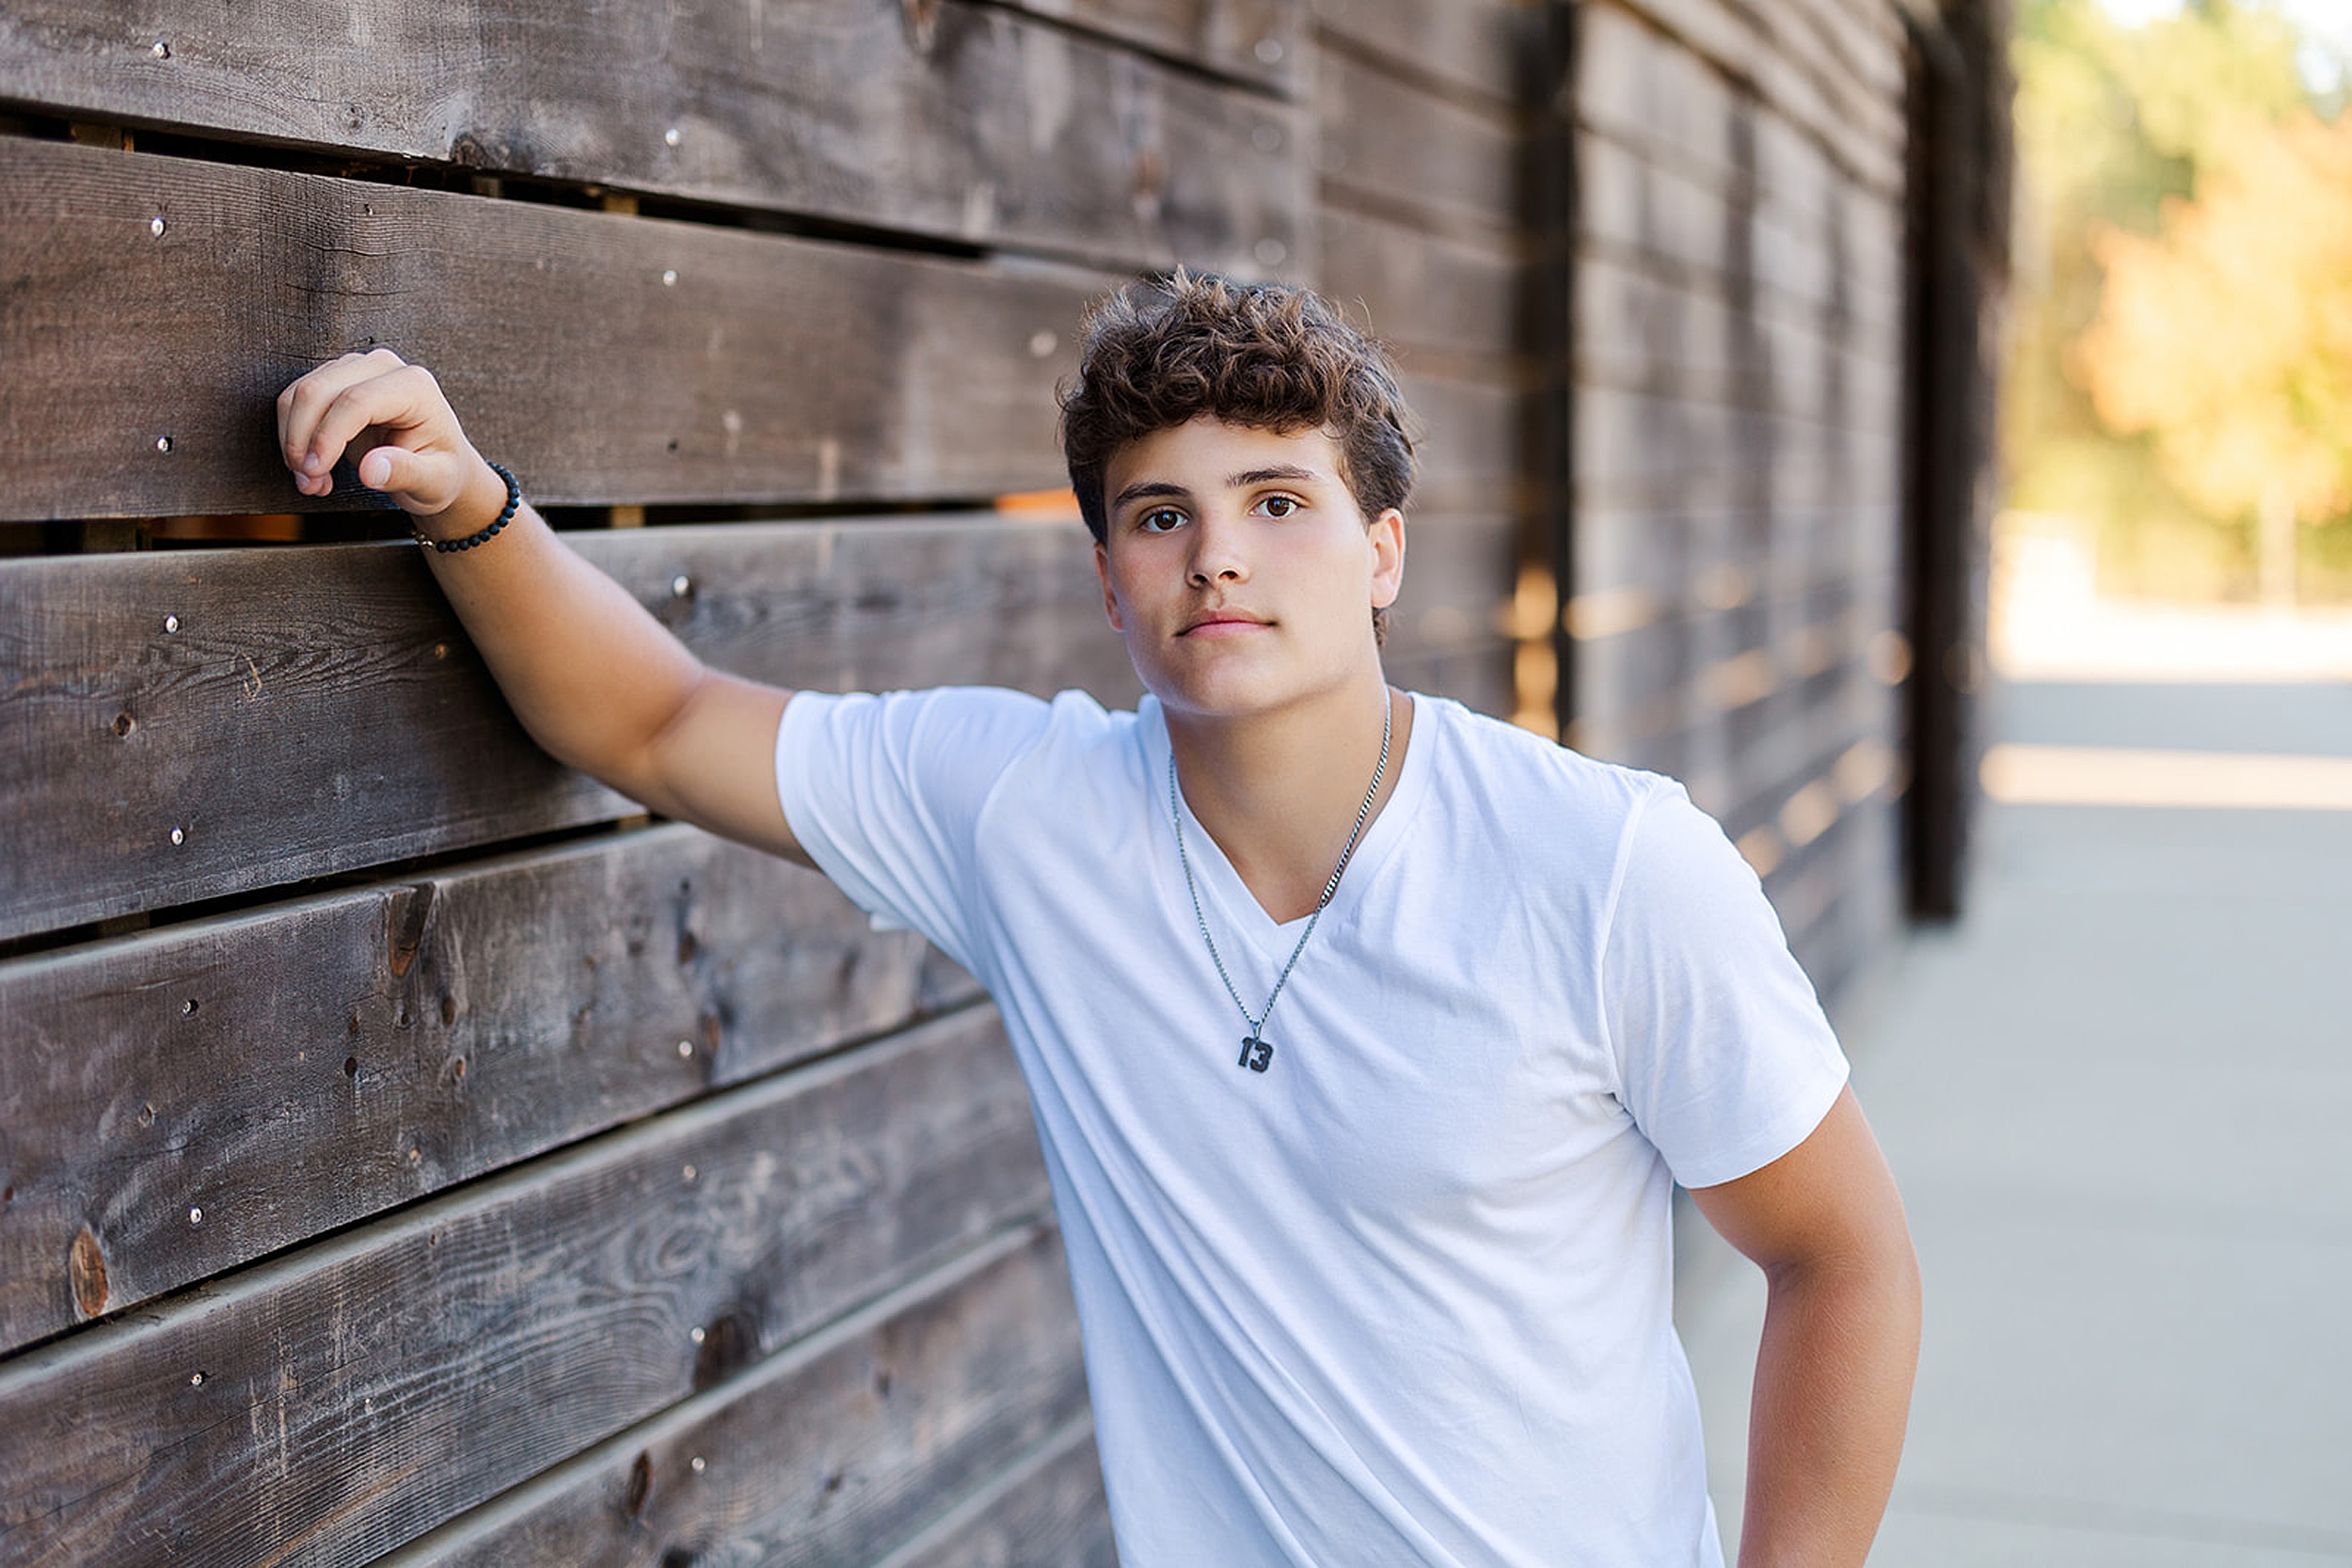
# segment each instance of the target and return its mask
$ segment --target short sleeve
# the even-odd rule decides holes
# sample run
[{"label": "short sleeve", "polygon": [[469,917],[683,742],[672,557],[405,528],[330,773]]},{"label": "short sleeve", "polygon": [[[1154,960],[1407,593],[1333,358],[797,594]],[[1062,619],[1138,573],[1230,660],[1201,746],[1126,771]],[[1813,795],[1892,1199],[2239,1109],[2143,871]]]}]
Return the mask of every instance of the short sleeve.
[{"label": "short sleeve", "polygon": [[1699,811],[1678,785],[1662,782],[1633,809],[1620,850],[1617,889],[1602,951],[1602,1005],[1626,1109],[1685,1187],[1704,1187],[1743,1177],[1792,1149],[1819,1125],[1847,1080],[1848,1065],[1806,975],[1796,962],[1756,876],[1713,819]]},{"label": "short sleeve", "polygon": [[880,927],[915,929],[968,970],[984,975],[976,893],[976,836],[983,809],[1004,775],[1043,735],[1051,710],[1046,703],[1017,692],[976,688],[949,688],[879,695],[797,692],[787,705],[776,738],[778,797],[789,828],[814,863]]}]

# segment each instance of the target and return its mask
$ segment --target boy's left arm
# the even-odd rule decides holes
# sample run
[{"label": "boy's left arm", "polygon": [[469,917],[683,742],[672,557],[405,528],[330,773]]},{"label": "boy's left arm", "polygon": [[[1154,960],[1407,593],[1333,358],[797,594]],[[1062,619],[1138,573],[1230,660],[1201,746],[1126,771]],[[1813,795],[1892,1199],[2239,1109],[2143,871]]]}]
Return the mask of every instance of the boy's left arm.
[{"label": "boy's left arm", "polygon": [[1792,1151],[1745,1177],[1692,1193],[1698,1208],[1719,1233],[1766,1272],[1770,1295],[1754,1386],[1740,1568],[1863,1564],[1884,1511],[1901,1449],[1918,1349],[1922,1303],[1917,1264],[1896,1184],[1851,1089],[1846,1089],[1815,1131]]}]

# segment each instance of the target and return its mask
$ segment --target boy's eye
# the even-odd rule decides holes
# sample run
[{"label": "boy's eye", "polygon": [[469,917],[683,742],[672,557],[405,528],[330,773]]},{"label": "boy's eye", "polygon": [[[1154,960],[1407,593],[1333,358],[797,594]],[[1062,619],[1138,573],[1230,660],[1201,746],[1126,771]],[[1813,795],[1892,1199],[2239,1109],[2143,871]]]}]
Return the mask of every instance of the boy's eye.
[{"label": "boy's eye", "polygon": [[1184,519],[1183,512],[1169,507],[1158,507],[1147,511],[1137,519],[1137,528],[1148,532],[1159,532],[1168,531],[1181,525]]},{"label": "boy's eye", "polygon": [[1260,510],[1268,517],[1282,518],[1291,515],[1298,509],[1301,503],[1295,498],[1278,495],[1268,497],[1260,502]]}]

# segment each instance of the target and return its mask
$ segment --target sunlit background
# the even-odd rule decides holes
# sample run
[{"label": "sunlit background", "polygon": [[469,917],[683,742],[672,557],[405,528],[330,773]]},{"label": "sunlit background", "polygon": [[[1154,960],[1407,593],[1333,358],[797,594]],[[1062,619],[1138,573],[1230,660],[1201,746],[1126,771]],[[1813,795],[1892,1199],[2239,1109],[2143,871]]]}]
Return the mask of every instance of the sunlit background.
[{"label": "sunlit background", "polygon": [[[1840,1018],[1863,1099],[1905,1190],[1927,1287],[1928,1324],[1906,1456],[1872,1563],[2217,1568],[2352,1561],[2352,1360],[2340,1326],[2352,1269],[2352,1022],[2340,982],[2352,939],[2352,0],[2019,0],[2014,15],[2017,194],[1983,732],[1985,795],[1964,919],[1919,932]],[[1711,1490],[1734,1541],[1762,1288],[1697,1227],[1687,1229],[1679,1317],[1707,1409]]]}]

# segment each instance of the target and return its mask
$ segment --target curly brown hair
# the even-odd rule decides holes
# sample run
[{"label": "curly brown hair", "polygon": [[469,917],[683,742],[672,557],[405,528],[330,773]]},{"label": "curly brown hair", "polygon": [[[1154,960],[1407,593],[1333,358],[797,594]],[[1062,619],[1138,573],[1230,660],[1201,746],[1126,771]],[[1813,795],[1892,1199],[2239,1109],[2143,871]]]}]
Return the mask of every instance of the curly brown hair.
[{"label": "curly brown hair", "polygon": [[1416,476],[1411,420],[1388,353],[1319,294],[1293,286],[1245,283],[1180,268],[1166,277],[1128,285],[1093,303],[1084,318],[1077,380],[1060,388],[1061,435],[1070,477],[1088,527],[1098,544],[1107,537],[1104,478],[1109,460],[1125,445],[1206,414],[1228,422],[1287,433],[1317,428],[1330,435],[1341,452],[1343,481],[1368,521],[1406,501]]}]

